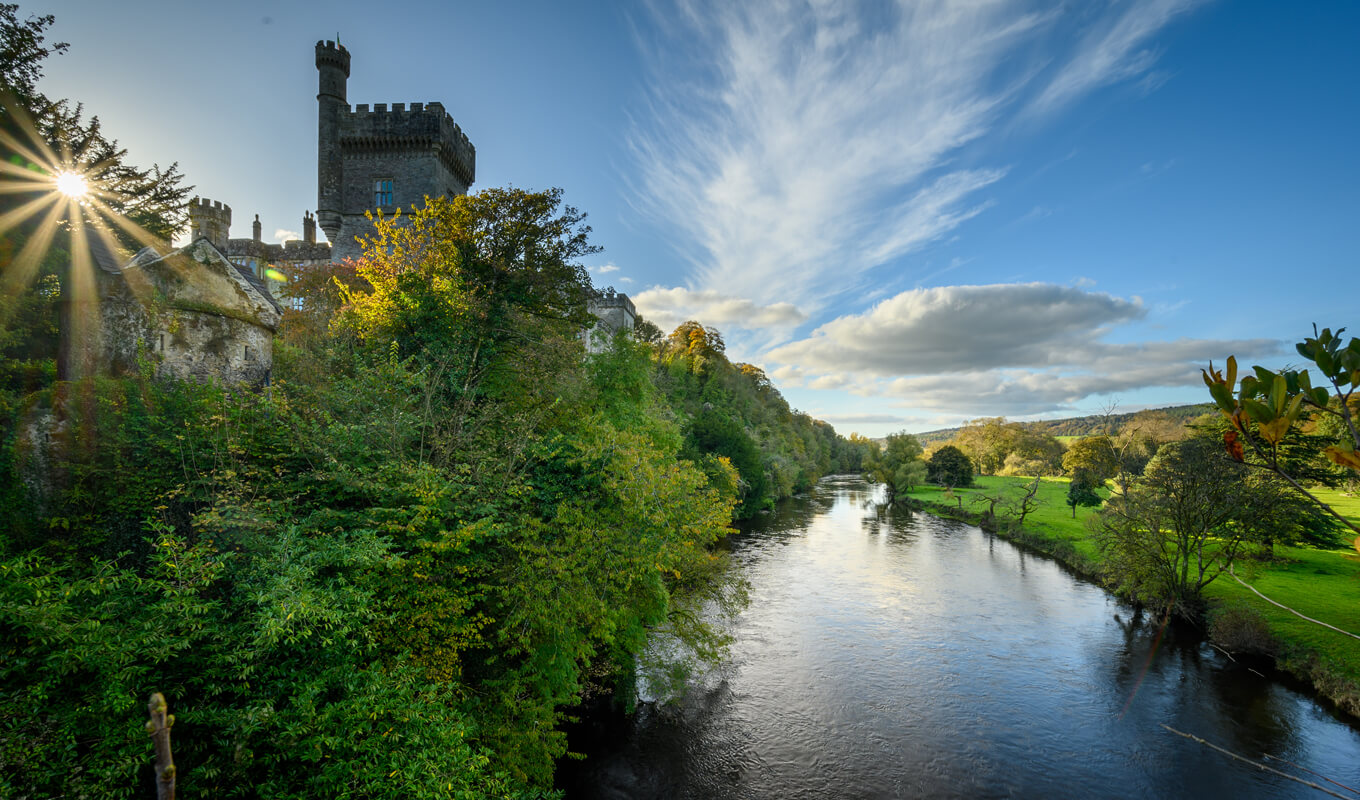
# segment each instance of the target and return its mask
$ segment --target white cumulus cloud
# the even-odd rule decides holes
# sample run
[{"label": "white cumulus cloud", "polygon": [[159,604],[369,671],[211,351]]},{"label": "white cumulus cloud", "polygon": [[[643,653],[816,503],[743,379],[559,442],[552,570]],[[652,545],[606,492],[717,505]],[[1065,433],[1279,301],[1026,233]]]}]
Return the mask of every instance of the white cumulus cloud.
[{"label": "white cumulus cloud", "polygon": [[865,312],[841,317],[816,328],[810,336],[770,350],[768,358],[779,365],[770,374],[787,376],[810,388],[845,389],[863,397],[894,397],[903,408],[929,408],[968,414],[1032,415],[1070,408],[1085,398],[1146,388],[1188,386],[1200,381],[1199,369],[1211,358],[1268,356],[1280,350],[1275,340],[1212,340],[1183,338],[1169,341],[1107,342],[1114,329],[1143,319],[1148,313],[1142,302],[1060,285],[1031,283],[943,287],[902,292]]}]

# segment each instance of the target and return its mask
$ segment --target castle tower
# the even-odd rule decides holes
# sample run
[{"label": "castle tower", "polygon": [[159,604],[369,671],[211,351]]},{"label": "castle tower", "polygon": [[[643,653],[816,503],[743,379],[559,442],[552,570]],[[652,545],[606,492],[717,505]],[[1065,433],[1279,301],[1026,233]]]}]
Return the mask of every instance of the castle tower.
[{"label": "castle tower", "polygon": [[334,244],[339,241],[344,208],[343,200],[344,174],[340,140],[343,122],[349,110],[346,97],[346,83],[350,73],[350,54],[343,46],[331,41],[318,41],[315,47],[315,62],[319,73],[318,110],[318,203],[317,218],[328,239]]},{"label": "castle tower", "polygon": [[207,238],[219,251],[226,252],[231,220],[231,208],[218,201],[195,197],[189,204],[190,232],[191,241],[200,238]]},{"label": "castle tower", "polygon": [[310,244],[316,244],[316,220],[308,211],[304,211],[304,215],[302,223],[302,238],[305,243]]},{"label": "castle tower", "polygon": [[319,74],[318,112],[318,205],[316,219],[333,248],[334,259],[360,256],[362,250],[355,238],[373,233],[373,226],[366,216],[369,212],[395,213],[396,209],[422,205],[426,198],[449,197],[466,193],[475,179],[476,148],[440,102],[384,103],[347,105],[346,82],[350,74],[350,53],[336,42],[322,41],[315,45],[316,63]]}]

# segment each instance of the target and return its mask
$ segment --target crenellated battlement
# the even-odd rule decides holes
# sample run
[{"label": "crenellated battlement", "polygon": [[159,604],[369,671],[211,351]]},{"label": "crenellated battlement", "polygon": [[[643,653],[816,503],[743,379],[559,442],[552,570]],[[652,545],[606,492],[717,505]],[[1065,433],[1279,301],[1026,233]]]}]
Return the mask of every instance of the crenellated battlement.
[{"label": "crenellated battlement", "polygon": [[368,152],[410,149],[437,149],[446,166],[465,184],[470,185],[475,179],[476,148],[440,102],[411,102],[408,108],[406,103],[359,104],[346,108],[347,113],[341,118],[340,143],[345,152]]},{"label": "crenellated battlement", "polygon": [[333,67],[342,70],[347,79],[350,73],[351,56],[347,49],[342,45],[330,40],[317,41],[315,48],[316,65],[319,69],[323,67]]},{"label": "crenellated battlement", "polygon": [[220,249],[224,248],[229,235],[232,213],[230,206],[225,206],[222,202],[196,196],[189,203],[190,239],[206,238]]}]

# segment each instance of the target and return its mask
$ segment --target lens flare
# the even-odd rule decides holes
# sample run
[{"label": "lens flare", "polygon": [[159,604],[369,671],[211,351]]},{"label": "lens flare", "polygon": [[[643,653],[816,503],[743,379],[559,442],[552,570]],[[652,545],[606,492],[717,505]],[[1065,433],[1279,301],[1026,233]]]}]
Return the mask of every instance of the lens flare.
[{"label": "lens flare", "polygon": [[82,175],[72,172],[63,172],[57,176],[56,181],[58,191],[70,198],[76,199],[83,198],[89,191],[88,183]]}]

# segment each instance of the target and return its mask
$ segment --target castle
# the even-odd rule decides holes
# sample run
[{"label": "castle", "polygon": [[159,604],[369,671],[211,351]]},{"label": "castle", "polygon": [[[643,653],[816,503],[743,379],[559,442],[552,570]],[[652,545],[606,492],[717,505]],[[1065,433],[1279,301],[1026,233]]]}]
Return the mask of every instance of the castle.
[{"label": "castle", "polygon": [[393,103],[390,110],[386,104],[348,106],[345,87],[350,73],[350,53],[342,46],[332,41],[319,41],[314,48],[319,75],[318,108],[318,200],[316,220],[333,246],[336,259],[360,255],[354,237],[372,229],[365,212],[380,210],[389,215],[399,208],[422,204],[426,197],[465,195],[475,178],[476,149],[440,103]]},{"label": "castle", "polygon": [[[280,319],[280,299],[289,304],[285,276],[307,268],[362,255],[356,238],[371,230],[368,212],[395,213],[397,209],[422,204],[426,197],[465,195],[475,178],[476,150],[466,135],[438,101],[349,106],[345,87],[350,74],[350,53],[335,41],[317,41],[314,60],[318,71],[318,205],[315,215],[304,211],[301,239],[273,245],[262,241],[262,224],[256,214],[250,238],[230,239],[232,209],[220,202],[197,197],[190,203],[190,244],[163,254],[149,247],[121,266],[108,254],[99,259],[105,300],[97,358],[101,369],[117,373],[133,370],[140,352],[159,355],[159,374],[203,380],[214,378],[231,384],[268,385],[272,363],[272,338]],[[615,330],[631,330],[637,313],[627,295],[596,292],[588,308],[601,322],[581,335],[589,351],[599,351]],[[318,224],[329,242],[317,242]]]},{"label": "castle", "polygon": [[[261,240],[262,227],[257,214],[250,239],[230,239],[231,208],[196,198],[190,210],[192,239],[205,235],[237,265],[248,268],[263,279],[267,268],[276,267],[286,272],[362,255],[356,238],[373,229],[366,215],[377,210],[390,215],[399,208],[422,204],[426,197],[464,195],[475,180],[476,149],[439,102],[386,103],[349,105],[346,98],[351,59],[348,50],[334,41],[317,41],[314,60],[318,71],[318,195],[316,216],[304,211],[301,240],[269,245]],[[318,223],[329,243],[316,241]]]}]

